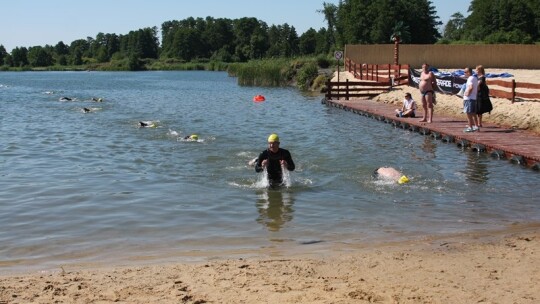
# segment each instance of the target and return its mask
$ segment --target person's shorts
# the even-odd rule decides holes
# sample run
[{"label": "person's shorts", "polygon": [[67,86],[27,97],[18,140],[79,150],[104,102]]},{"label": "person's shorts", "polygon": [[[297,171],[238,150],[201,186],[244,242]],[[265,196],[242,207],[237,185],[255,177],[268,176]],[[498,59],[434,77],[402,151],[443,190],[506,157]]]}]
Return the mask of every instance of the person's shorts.
[{"label": "person's shorts", "polygon": [[464,100],[463,105],[463,112],[469,114],[475,114],[476,112],[476,100]]}]

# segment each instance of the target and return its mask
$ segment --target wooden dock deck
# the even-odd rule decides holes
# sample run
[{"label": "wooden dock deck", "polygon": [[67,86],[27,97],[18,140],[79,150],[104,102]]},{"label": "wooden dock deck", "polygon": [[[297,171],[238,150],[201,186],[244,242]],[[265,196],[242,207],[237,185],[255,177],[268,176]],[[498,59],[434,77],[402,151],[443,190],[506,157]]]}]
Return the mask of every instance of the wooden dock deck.
[{"label": "wooden dock deck", "polygon": [[464,113],[463,118],[447,117],[435,113],[433,123],[427,123],[419,122],[423,117],[409,118],[399,118],[395,116],[396,105],[386,104],[369,100],[330,100],[323,98],[322,103],[376,119],[410,131],[415,131],[427,136],[431,136],[436,139],[451,143],[455,143],[462,148],[480,152],[485,152],[495,157],[508,160],[514,163],[531,168],[536,171],[540,170],[540,136],[523,130],[501,127],[493,124],[485,123],[479,132],[465,133],[464,131],[467,121]]}]

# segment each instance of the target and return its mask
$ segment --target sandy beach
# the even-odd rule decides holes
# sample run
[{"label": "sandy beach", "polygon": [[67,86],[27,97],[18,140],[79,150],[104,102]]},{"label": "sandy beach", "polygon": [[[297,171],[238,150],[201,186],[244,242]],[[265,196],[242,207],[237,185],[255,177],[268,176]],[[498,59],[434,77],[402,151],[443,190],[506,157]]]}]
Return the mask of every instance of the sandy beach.
[{"label": "sandy beach", "polygon": [[[144,264],[144,259],[136,266],[78,267],[67,266],[53,271],[9,274],[0,274],[0,304],[31,303],[430,303],[540,303],[540,223],[513,224],[502,230],[440,236],[425,236],[421,239],[388,243],[336,245],[335,249],[325,254],[265,254],[233,259],[216,259],[209,257],[205,262],[183,262],[154,265]],[[540,101],[523,100],[512,104],[510,100],[493,98],[494,111],[485,115],[484,121],[527,130],[540,134]],[[438,94],[434,120],[440,115],[450,115],[466,120],[461,110],[462,101],[458,97]],[[377,101],[400,105],[405,92],[410,92],[416,101],[421,99],[417,89],[404,86],[376,97]],[[540,71],[526,70],[488,70],[488,73],[507,72],[513,74],[517,82],[539,82]],[[345,71],[339,77],[351,77]]]},{"label": "sandy beach", "polygon": [[528,225],[516,225],[505,230],[434,238],[426,237],[422,240],[366,246],[359,245],[324,256],[291,256],[275,258],[256,258],[210,261],[203,263],[79,270],[63,269],[53,272],[25,274],[0,277],[0,303],[359,303],[537,303],[540,299],[540,268],[538,264],[540,257],[540,224]]}]

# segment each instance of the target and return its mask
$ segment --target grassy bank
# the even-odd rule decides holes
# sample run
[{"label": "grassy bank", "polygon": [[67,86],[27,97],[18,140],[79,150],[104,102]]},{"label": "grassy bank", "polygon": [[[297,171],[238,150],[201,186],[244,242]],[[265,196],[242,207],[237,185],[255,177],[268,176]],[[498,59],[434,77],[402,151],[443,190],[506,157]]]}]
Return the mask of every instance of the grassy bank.
[{"label": "grassy bank", "polygon": [[256,60],[244,63],[230,63],[214,61],[205,61],[185,62],[174,59],[165,59],[161,60],[151,59],[125,59],[102,63],[91,62],[84,65],[72,66],[63,66],[59,65],[35,68],[27,67],[0,67],[0,71],[131,71],[135,70],[142,71],[169,71],[173,70],[182,71],[227,71],[230,76],[238,78],[238,84],[242,86],[265,86],[270,87],[295,86],[304,91],[319,91],[321,87],[330,76],[320,73],[320,69],[327,69],[331,61],[324,57],[307,57],[305,58],[287,59],[283,58],[277,59]]}]

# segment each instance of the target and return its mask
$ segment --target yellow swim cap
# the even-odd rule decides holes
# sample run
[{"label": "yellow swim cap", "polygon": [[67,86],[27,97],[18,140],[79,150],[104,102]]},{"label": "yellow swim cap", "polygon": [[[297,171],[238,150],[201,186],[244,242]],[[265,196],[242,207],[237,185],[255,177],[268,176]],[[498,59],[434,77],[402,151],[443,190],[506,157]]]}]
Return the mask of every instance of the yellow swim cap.
[{"label": "yellow swim cap", "polygon": [[198,140],[198,135],[194,134],[193,133],[190,137],[191,140]]},{"label": "yellow swim cap", "polygon": [[274,133],[272,134],[268,137],[268,141],[269,143],[272,142],[279,142],[279,138],[277,134]]},{"label": "yellow swim cap", "polygon": [[398,181],[399,184],[403,184],[409,182],[409,179],[404,175],[400,177]]}]

